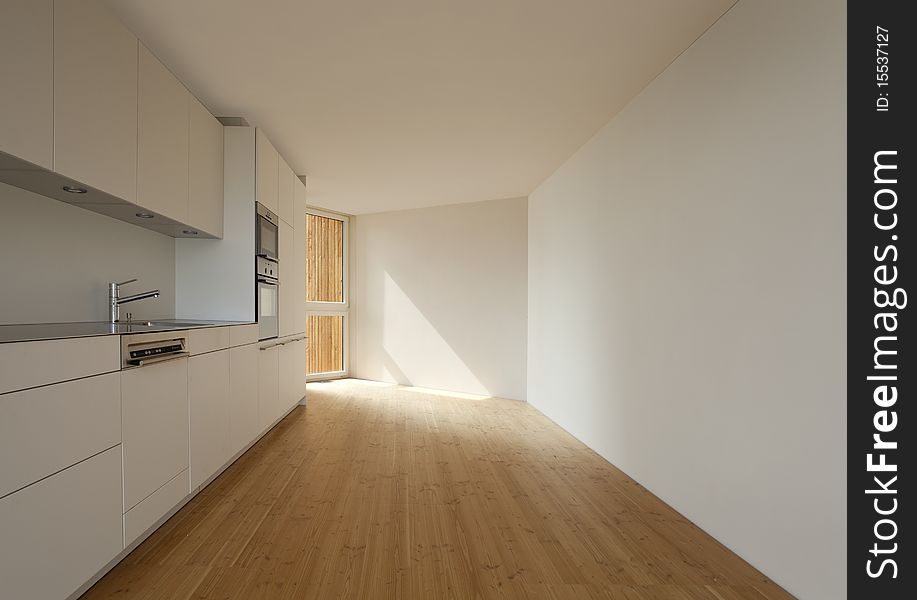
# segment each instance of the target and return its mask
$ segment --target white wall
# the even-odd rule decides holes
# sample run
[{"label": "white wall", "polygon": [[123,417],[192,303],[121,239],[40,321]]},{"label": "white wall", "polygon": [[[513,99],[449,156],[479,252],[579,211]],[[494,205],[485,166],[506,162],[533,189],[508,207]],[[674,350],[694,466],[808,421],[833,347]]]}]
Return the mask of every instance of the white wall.
[{"label": "white wall", "polygon": [[121,314],[130,311],[136,319],[171,318],[174,314],[174,242],[172,238],[42,196],[0,183],[0,308],[0,324],[108,320],[108,283],[137,277],[139,281],[124,288],[125,295],[160,288],[161,297],[123,305]]},{"label": "white wall", "polygon": [[176,286],[175,312],[177,318],[214,320],[251,321],[255,319],[255,171],[255,127],[224,127],[224,230],[222,239],[214,240],[176,238],[175,243],[175,264]]},{"label": "white wall", "polygon": [[350,280],[354,286],[352,372],[355,377],[454,391],[518,399],[525,399],[526,273],[526,198],[511,199],[364,215],[355,218],[353,272]]},{"label": "white wall", "polygon": [[838,0],[742,0],[529,197],[528,399],[532,404],[799,598],[833,600],[845,597],[846,490],[845,485],[846,147],[845,3]]}]

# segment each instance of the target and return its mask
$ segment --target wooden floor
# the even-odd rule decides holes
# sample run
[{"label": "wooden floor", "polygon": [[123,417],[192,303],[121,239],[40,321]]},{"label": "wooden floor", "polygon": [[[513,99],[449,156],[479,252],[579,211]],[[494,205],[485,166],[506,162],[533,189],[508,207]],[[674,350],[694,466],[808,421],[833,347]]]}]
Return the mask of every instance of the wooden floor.
[{"label": "wooden floor", "polygon": [[351,380],[309,385],[309,408],[300,407],[97,584],[82,598],[180,599],[407,598],[527,598],[651,600],[756,600],[792,598],[776,585],[525,403],[495,399],[474,399]]}]

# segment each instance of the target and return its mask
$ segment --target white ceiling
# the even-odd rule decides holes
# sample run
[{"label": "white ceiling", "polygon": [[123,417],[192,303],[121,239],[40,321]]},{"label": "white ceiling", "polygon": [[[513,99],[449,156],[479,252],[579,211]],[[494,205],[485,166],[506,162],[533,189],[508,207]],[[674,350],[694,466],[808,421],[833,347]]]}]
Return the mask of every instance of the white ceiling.
[{"label": "white ceiling", "polygon": [[308,177],[309,204],[354,214],[528,195],[729,7],[734,0],[109,0],[110,5],[151,50],[218,116],[240,116],[263,128],[297,173]]}]

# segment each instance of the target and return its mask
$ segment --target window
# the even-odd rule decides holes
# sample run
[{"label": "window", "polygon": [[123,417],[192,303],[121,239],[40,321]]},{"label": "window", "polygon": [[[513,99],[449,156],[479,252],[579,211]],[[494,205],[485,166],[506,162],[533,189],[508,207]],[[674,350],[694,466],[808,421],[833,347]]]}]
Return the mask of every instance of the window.
[{"label": "window", "polygon": [[309,337],[309,347],[307,351],[307,379],[314,380],[346,376],[348,372],[348,319],[349,315],[348,264],[348,217],[341,215],[307,208],[306,244],[307,279],[306,286],[307,333]]}]

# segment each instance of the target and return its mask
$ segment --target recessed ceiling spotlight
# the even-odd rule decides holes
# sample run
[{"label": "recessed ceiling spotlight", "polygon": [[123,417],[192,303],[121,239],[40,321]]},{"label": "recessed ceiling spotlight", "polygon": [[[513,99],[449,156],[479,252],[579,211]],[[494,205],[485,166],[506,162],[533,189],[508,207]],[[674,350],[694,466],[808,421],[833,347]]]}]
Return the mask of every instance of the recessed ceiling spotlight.
[{"label": "recessed ceiling spotlight", "polygon": [[185,229],[187,230],[182,230],[182,233],[186,235],[198,235],[199,232],[194,230],[189,230]]},{"label": "recessed ceiling spotlight", "polygon": [[62,190],[69,193],[78,194],[83,194],[87,193],[87,189],[79,187],[71,186],[63,186]]},{"label": "recessed ceiling spotlight", "polygon": [[134,216],[145,219],[150,219],[154,218],[154,214],[146,212],[138,212],[134,214],[136,215]]}]

